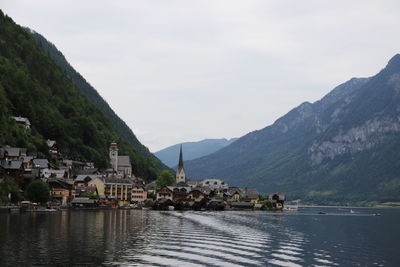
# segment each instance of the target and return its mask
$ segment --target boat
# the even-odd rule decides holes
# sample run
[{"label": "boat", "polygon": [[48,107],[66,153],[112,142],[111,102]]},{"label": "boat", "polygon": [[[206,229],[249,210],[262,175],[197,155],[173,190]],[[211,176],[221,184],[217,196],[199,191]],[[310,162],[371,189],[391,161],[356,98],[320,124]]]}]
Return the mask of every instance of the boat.
[{"label": "boat", "polygon": [[284,211],[298,211],[298,206],[296,205],[285,205],[283,208]]},{"label": "boat", "polygon": [[327,213],[323,211],[319,211],[321,212],[318,212],[318,214],[327,214]]},{"label": "boat", "polygon": [[55,212],[58,210],[51,208],[47,208],[43,209],[36,209],[30,211],[37,212]]},{"label": "boat", "polygon": [[355,212],[355,211],[351,209],[350,212],[352,214],[356,213]]},{"label": "boat", "polygon": [[381,216],[381,214],[379,213],[374,213],[373,216]]}]

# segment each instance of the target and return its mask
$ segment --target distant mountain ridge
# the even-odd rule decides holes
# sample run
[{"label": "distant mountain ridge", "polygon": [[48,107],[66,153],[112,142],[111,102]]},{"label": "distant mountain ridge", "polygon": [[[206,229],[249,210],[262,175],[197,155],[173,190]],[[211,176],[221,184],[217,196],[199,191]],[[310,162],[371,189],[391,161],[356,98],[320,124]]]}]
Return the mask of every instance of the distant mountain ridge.
[{"label": "distant mountain ridge", "polygon": [[186,142],[174,145],[163,149],[153,154],[158,157],[163,163],[170,167],[177,167],[180,144],[183,146],[184,158],[185,161],[199,158],[213,153],[237,140],[237,138],[233,138],[229,139],[222,138],[220,139],[206,139],[196,142]]},{"label": "distant mountain ridge", "polygon": [[208,156],[195,160],[186,162],[185,166],[188,177],[195,178],[219,177],[231,184],[256,187],[263,192],[285,192],[291,197],[321,203],[339,203],[371,201],[400,201],[400,134],[400,55],[396,54],[384,69],[371,78],[354,78],[337,87],[319,101],[312,103],[305,102],[279,119],[272,125],[260,130],[252,132],[240,138],[232,144]]}]

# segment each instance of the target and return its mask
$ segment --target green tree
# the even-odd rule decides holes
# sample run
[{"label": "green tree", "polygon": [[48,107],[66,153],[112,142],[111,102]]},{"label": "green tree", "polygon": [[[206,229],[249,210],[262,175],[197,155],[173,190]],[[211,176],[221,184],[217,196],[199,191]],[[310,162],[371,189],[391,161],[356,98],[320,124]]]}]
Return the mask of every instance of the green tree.
[{"label": "green tree", "polygon": [[[8,179],[3,179],[0,183],[0,202],[3,203],[8,203],[12,202],[14,203],[19,201],[20,199],[19,188],[17,184],[17,183],[12,180]],[[11,195],[11,200],[10,198]]]},{"label": "green tree", "polygon": [[36,180],[32,182],[31,182],[27,188],[26,191],[26,196],[30,201],[40,203],[46,203],[50,198],[50,190],[47,184],[40,180]]},{"label": "green tree", "polygon": [[262,204],[263,204],[264,208],[264,209],[269,210],[271,210],[273,207],[272,202],[271,202],[268,200],[264,200],[259,202]]},{"label": "green tree", "polygon": [[175,180],[173,176],[170,171],[166,170],[163,170],[158,177],[156,182],[157,186],[157,188],[161,188],[164,186],[170,186],[174,184]]}]

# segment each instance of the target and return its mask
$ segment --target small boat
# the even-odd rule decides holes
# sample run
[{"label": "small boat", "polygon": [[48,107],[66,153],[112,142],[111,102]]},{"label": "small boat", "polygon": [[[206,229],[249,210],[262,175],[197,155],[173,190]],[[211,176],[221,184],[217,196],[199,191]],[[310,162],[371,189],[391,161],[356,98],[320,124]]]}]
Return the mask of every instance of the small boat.
[{"label": "small boat", "polygon": [[285,205],[283,209],[285,211],[298,211],[298,206],[296,205]]},{"label": "small boat", "polygon": [[319,212],[317,213],[319,214],[328,214],[325,212],[321,211]]},{"label": "small boat", "polygon": [[351,209],[350,212],[352,214],[356,213],[355,212],[355,211]]},{"label": "small boat", "polygon": [[58,210],[50,208],[45,208],[47,209],[38,209],[32,210],[30,211],[37,212],[55,212]]},{"label": "small boat", "polygon": [[381,216],[381,214],[379,213],[374,213],[373,216]]}]

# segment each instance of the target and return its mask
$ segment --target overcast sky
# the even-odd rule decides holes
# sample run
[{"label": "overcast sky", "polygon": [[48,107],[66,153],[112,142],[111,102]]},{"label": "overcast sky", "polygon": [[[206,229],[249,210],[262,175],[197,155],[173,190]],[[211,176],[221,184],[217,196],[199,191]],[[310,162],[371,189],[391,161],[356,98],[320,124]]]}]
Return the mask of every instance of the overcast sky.
[{"label": "overcast sky", "polygon": [[261,1],[243,0],[210,1],[180,0],[106,1],[0,0],[0,8],[17,23],[39,32],[56,45],[75,69],[83,75],[99,92],[117,113],[133,130],[141,142],[154,151],[183,141],[195,141],[207,138],[238,137],[271,124],[291,109],[305,101],[314,102],[322,97],[337,85],[353,77],[365,77],[373,75],[383,68],[389,59],[400,51],[400,1],[327,1],[322,0],[308,1]]}]

